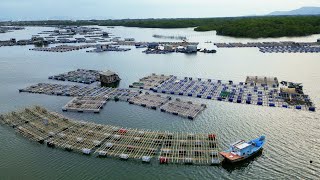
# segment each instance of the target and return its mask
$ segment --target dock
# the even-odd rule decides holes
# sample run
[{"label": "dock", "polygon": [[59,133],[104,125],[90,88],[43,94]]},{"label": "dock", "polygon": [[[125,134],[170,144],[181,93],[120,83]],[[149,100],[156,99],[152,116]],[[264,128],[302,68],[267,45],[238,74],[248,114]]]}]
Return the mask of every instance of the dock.
[{"label": "dock", "polygon": [[184,164],[207,165],[215,165],[220,163],[220,158],[218,154],[220,149],[216,134],[211,134],[175,133],[133,129],[108,125],[97,124],[89,122],[73,120],[55,112],[51,112],[39,106],[35,106],[22,109],[15,112],[11,112],[6,114],[0,115],[0,123],[13,127],[17,132],[32,141],[38,142],[52,148],[59,148],[68,151],[77,152],[86,155],[94,155],[98,157],[113,157],[124,160],[137,160],[146,163],[157,162],[161,164],[168,164],[173,163]]}]

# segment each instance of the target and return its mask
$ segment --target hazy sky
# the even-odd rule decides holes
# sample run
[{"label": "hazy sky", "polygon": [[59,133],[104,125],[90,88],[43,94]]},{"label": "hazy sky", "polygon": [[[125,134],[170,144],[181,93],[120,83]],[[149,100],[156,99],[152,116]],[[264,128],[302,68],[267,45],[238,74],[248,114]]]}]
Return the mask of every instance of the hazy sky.
[{"label": "hazy sky", "polygon": [[299,8],[305,6],[320,6],[320,0],[1,0],[0,5],[0,19],[5,20],[32,20],[54,18],[90,19],[95,18],[99,19],[104,18],[120,19],[123,18],[156,18],[191,17],[218,17],[233,16],[256,15],[260,15],[267,14],[273,11],[284,10],[290,10]]}]

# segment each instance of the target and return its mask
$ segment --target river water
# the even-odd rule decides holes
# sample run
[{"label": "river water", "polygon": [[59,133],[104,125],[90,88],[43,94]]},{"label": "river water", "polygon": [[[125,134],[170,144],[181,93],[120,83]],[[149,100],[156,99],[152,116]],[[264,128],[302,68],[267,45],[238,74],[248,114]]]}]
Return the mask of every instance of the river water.
[{"label": "river water", "polygon": [[[63,113],[69,117],[104,124],[117,125],[122,127],[168,131],[203,133],[218,133],[222,149],[227,148],[229,144],[239,139],[251,139],[262,135],[266,135],[267,141],[263,153],[254,159],[236,166],[197,166],[175,165],[143,164],[138,160],[121,161],[115,158],[108,158],[102,159],[50,148],[30,141],[15,133],[10,127],[0,126],[0,179],[153,179],[320,179],[320,133],[319,112],[314,113],[294,110],[228,103],[201,99],[192,100],[207,104],[208,108],[192,121],[158,111],[154,111],[122,102],[109,102],[99,114]],[[162,55],[148,55],[141,53],[142,49],[135,49],[125,52],[86,53],[85,50],[65,53],[57,53],[28,51],[32,46],[20,47],[0,47],[0,114],[30,105],[42,105],[50,110],[61,113],[61,107],[71,99],[67,97],[59,97],[35,94],[18,93],[18,89],[40,82],[60,83],[55,81],[48,81],[48,76],[80,68],[105,70],[109,69],[118,73],[122,80],[119,87],[125,87],[142,77],[153,73],[227,80],[244,81],[247,75],[276,76],[281,80],[285,80],[303,83],[305,93],[309,94],[316,106],[320,104],[320,70],[320,54],[264,54],[253,48],[218,49],[217,54],[207,54],[187,55],[178,53]],[[111,29],[104,28],[116,36],[125,37],[132,37],[139,41],[167,41],[153,38],[152,34],[171,35],[186,35],[190,41],[200,41],[200,47],[214,47],[204,42],[283,41],[287,40],[302,41],[315,41],[320,35],[298,38],[256,39],[240,39],[218,36],[213,32],[194,32],[191,28],[185,29],[151,29],[118,27]],[[28,27],[24,30],[0,35],[1,40],[13,37],[18,39],[29,38],[34,34],[52,28],[36,27]]]}]

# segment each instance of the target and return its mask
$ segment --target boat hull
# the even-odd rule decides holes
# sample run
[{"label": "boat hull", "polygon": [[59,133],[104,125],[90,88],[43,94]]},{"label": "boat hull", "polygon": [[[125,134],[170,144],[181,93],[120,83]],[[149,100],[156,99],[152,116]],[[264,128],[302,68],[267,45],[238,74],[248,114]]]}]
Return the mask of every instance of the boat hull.
[{"label": "boat hull", "polygon": [[260,149],[251,154],[247,156],[242,156],[236,159],[231,159],[228,157],[222,152],[219,154],[222,155],[224,157],[224,161],[231,163],[235,163],[240,162],[253,157],[261,152],[262,152],[263,148],[260,148]]}]

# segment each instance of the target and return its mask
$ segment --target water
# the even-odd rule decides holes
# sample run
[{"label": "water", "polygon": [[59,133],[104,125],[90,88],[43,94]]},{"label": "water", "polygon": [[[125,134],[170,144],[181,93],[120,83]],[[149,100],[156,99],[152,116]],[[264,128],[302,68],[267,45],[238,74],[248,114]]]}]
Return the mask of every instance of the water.
[{"label": "water", "polygon": [[[199,99],[192,99],[208,105],[208,108],[204,111],[193,121],[137,106],[129,105],[124,102],[109,102],[99,114],[62,113],[68,117],[95,122],[102,124],[108,124],[132,128],[172,131],[202,133],[216,132],[219,136],[222,148],[227,148],[228,144],[240,139],[250,139],[264,134],[267,138],[267,143],[262,154],[252,160],[237,166],[206,166],[160,165],[155,162],[148,164],[143,164],[139,161],[130,160],[125,162],[114,158],[101,159],[68,152],[58,149],[52,149],[40,144],[32,142],[15,133],[11,128],[0,126],[0,160],[0,179],[161,179],[273,179],[319,179],[320,165],[320,136],[319,112],[314,113],[277,108],[262,107],[240,104],[235,104]],[[27,106],[37,104],[45,107],[52,111],[60,112],[63,105],[68,102],[71,98],[34,94],[18,93],[18,89],[40,82],[60,83],[56,81],[48,81],[48,76],[80,68],[95,69],[109,69],[117,72],[122,79],[120,86],[124,87],[144,76],[154,72],[175,75],[241,81],[245,79],[246,75],[255,75],[276,76],[281,80],[300,82],[304,85],[305,93],[309,94],[316,105],[320,105],[320,70],[319,54],[262,54],[255,48],[229,49],[219,49],[217,54],[207,54],[199,53],[195,55],[176,54],[158,55],[148,55],[141,53],[142,49],[134,49],[128,52],[85,53],[85,50],[65,53],[54,53],[29,51],[30,46],[24,47],[0,47],[0,113],[11,111]],[[152,37],[153,34],[170,35],[185,35],[192,41],[199,41],[201,47],[208,46],[204,41],[221,42],[244,42],[257,40],[240,39],[218,36],[213,32],[198,33],[188,29],[175,29],[171,30],[116,27],[112,29],[105,29],[120,37],[132,37],[142,41],[160,41]],[[25,30],[13,33],[1,34],[0,39],[7,39],[11,37],[22,38],[28,38],[33,34],[51,28],[29,27]],[[318,39],[319,35],[299,38],[263,39],[259,41],[283,40],[312,41]]]}]

